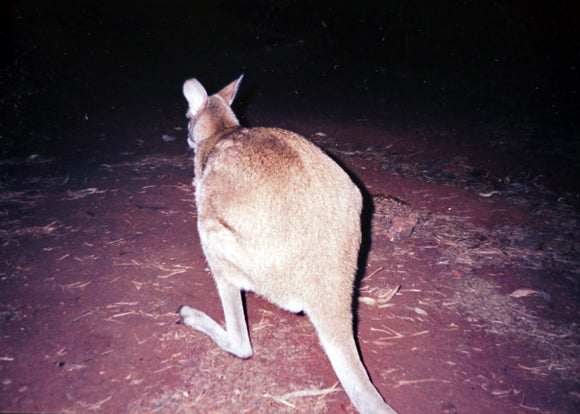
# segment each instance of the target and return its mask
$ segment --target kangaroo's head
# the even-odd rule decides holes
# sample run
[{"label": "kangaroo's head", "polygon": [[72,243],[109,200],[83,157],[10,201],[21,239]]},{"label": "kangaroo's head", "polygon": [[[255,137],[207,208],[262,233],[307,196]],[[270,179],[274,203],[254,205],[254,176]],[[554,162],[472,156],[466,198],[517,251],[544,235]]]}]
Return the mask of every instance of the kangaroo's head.
[{"label": "kangaroo's head", "polygon": [[188,127],[188,145],[195,150],[203,140],[225,129],[238,126],[239,122],[232,110],[231,105],[235,97],[243,76],[242,74],[239,78],[232,82],[217,93],[208,97],[207,92],[198,80],[194,78],[187,80],[183,86],[183,94],[188,102],[189,106],[186,116],[189,120]]}]

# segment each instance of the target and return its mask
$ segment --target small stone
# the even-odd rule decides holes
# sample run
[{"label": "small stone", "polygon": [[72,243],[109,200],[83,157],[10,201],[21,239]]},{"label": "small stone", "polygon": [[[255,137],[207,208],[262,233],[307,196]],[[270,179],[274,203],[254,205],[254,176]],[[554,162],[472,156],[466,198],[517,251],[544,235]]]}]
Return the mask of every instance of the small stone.
[{"label": "small stone", "polygon": [[418,221],[417,217],[411,216],[407,217],[394,217],[392,220],[391,225],[387,233],[387,235],[390,241],[400,241],[406,239],[410,237]]}]

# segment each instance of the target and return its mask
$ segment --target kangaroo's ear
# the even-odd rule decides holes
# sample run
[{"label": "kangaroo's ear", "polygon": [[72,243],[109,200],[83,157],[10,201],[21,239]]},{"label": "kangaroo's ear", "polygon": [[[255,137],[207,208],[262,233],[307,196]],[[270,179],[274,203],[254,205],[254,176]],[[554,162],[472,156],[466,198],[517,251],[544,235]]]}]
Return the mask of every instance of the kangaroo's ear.
[{"label": "kangaroo's ear", "polygon": [[201,84],[197,79],[192,78],[184,82],[183,89],[183,93],[189,105],[189,112],[194,116],[204,107],[208,99],[207,92]]},{"label": "kangaroo's ear", "polygon": [[241,76],[222,89],[218,94],[220,96],[229,104],[227,105],[231,105],[237,93],[240,84],[242,80],[244,75],[242,74]]}]

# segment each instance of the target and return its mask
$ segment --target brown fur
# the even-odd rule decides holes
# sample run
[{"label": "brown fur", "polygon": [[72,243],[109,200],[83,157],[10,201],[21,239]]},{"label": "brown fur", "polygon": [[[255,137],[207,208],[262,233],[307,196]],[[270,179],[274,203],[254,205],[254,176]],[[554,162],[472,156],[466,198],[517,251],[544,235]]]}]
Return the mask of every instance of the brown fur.
[{"label": "brown fur", "polygon": [[253,291],[281,307],[294,312],[304,311],[314,324],[322,344],[343,386],[359,411],[365,413],[394,413],[372,385],[357,352],[352,329],[352,295],[361,238],[360,216],[362,207],[362,197],[360,191],[343,169],[317,147],[299,135],[289,131],[273,128],[241,128],[230,107],[240,83],[241,77],[210,98],[199,82],[193,78],[184,83],[184,93],[190,105],[187,116],[190,120],[188,143],[197,150],[194,160],[198,228],[202,246],[218,288],[226,321],[226,330],[202,312],[186,306],[179,310],[186,324],[209,335],[223,349],[244,359],[252,355],[241,297],[241,290]]}]

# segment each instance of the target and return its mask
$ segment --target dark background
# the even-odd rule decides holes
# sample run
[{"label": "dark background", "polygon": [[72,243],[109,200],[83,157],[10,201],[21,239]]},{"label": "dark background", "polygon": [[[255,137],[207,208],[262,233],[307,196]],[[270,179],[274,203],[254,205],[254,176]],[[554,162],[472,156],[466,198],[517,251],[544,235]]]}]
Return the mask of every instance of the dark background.
[{"label": "dark background", "polygon": [[550,151],[577,159],[578,142],[579,44],[578,14],[575,2],[495,1],[402,1],[311,2],[303,0],[269,1],[69,1],[3,1],[2,12],[2,43],[0,156],[70,150],[83,151],[99,147],[122,150],[134,148],[137,136],[145,149],[152,133],[155,137],[182,122],[185,105],[180,89],[184,78],[198,77],[211,93],[242,73],[246,74],[237,107],[246,125],[255,121],[251,115],[263,109],[292,117],[295,113],[345,120],[364,118],[387,128],[431,123],[478,128],[487,123],[499,122],[522,127],[533,125],[533,143],[541,152]]},{"label": "dark background", "polygon": [[[7,411],[86,412],[175,412],[199,409],[266,411],[287,408],[263,394],[279,395],[300,387],[329,386],[336,381],[311,329],[304,318],[288,317],[254,294],[246,297],[253,342],[261,346],[249,362],[232,358],[207,339],[176,325],[176,310],[186,302],[221,318],[221,307],[205,265],[194,222],[191,153],[186,144],[186,103],[180,90],[185,79],[196,76],[211,93],[245,73],[234,109],[245,125],[283,126],[303,134],[345,163],[373,197],[374,218],[364,237],[373,242],[360,286],[361,297],[382,299],[374,305],[360,304],[357,328],[364,360],[378,389],[401,412],[578,412],[578,318],[580,238],[579,17],[576,2],[495,1],[249,1],[122,1],[6,0],[0,3],[0,332],[2,401]],[[328,412],[350,411],[345,393],[329,398]],[[385,292],[402,286],[390,309],[381,309]],[[307,412],[314,400],[298,398],[296,412]],[[527,297],[511,297],[522,289]]]}]

